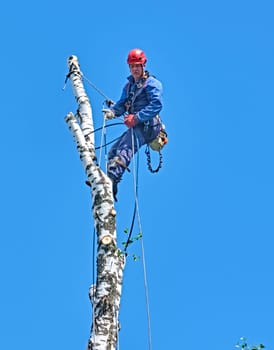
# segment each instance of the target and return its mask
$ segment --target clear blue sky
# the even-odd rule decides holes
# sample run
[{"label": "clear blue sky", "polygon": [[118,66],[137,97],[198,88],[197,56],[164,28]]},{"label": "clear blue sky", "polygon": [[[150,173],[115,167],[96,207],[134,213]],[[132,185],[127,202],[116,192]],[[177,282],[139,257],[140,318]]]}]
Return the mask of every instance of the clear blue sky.
[{"label": "clear blue sky", "polygon": [[[73,140],[64,121],[65,114],[77,108],[70,85],[62,91],[67,68],[65,59],[72,54],[78,55],[83,73],[111,98],[117,101],[129,70],[125,62],[128,51],[136,46],[142,48],[148,56],[148,69],[161,80],[164,86],[164,108],[162,113],[169,135],[169,145],[163,150],[164,164],[158,175],[148,173],[143,149],[140,153],[139,186],[139,201],[146,258],[150,304],[153,349],[232,350],[240,336],[245,336],[253,343],[264,342],[270,350],[274,347],[273,217],[274,179],[273,155],[274,33],[272,1],[212,1],[105,1],[28,1],[3,2],[0,15],[1,47],[1,233],[0,257],[1,275],[0,349],[9,350],[85,349],[91,322],[91,310],[88,298],[88,289],[92,279],[92,246],[93,224],[89,191],[84,183],[85,177]],[[142,264],[128,259],[125,274],[120,317],[122,328],[120,334],[120,350],[148,349],[146,312],[143,283]],[[132,175],[127,173],[119,189],[119,200],[117,204],[119,241],[124,239],[123,229],[131,224],[133,204]],[[87,85],[96,127],[102,124],[101,110],[103,98]],[[130,253],[140,254],[140,243],[130,247]],[[123,127],[117,127],[109,132],[118,137]]]}]

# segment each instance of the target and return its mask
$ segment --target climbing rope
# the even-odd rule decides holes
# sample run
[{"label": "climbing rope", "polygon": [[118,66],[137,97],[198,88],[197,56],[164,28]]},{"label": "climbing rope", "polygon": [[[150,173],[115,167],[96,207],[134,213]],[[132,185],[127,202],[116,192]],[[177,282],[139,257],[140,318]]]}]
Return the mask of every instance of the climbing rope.
[{"label": "climbing rope", "polygon": [[101,148],[101,147],[105,147],[113,143],[119,139],[121,137],[118,137],[108,142],[106,142],[103,144],[99,146],[95,147],[95,150],[97,150]]},{"label": "climbing rope", "polygon": [[[106,128],[118,125],[124,125],[124,123],[122,122],[117,122],[119,123],[114,123],[108,124],[104,126]],[[93,133],[97,133],[95,132],[99,131],[103,129],[103,126],[100,127],[95,129],[90,132],[85,136],[87,136]]]},{"label": "climbing rope", "polygon": [[94,84],[85,76],[82,73],[82,78],[87,81],[88,84],[103,97],[105,98],[105,102],[108,107],[109,107],[114,104],[114,101],[112,100],[104,93]]},{"label": "climbing rope", "polygon": [[[138,223],[139,233],[143,233],[139,208],[138,199],[138,177],[139,159],[139,155],[137,158],[137,169],[135,164],[134,147],[135,147],[134,140],[134,132],[133,128],[131,128],[133,153],[133,179],[134,191],[135,203],[134,218],[137,213],[137,219]],[[149,297],[147,279],[146,265],[145,258],[145,252],[143,239],[141,236],[141,240],[142,262],[143,268],[144,284],[146,300],[146,310],[147,314],[148,330],[148,340],[149,350],[152,350],[151,324],[150,310],[149,301]],[[137,136],[136,138],[137,142],[138,142]]]}]

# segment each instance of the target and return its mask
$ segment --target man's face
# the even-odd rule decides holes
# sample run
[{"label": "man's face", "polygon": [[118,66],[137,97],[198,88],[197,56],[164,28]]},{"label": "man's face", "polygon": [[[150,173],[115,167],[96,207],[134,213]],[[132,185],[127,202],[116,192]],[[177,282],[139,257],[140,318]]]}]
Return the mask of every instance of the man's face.
[{"label": "man's face", "polygon": [[130,64],[129,67],[130,67],[130,71],[132,75],[135,80],[139,80],[143,75],[143,66],[140,64]]}]

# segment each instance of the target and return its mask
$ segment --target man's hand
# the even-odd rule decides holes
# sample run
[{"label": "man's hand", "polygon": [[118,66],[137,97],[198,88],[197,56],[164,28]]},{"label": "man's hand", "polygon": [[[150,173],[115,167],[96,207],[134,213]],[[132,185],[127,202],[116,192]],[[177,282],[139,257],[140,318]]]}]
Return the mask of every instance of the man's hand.
[{"label": "man's hand", "polygon": [[137,123],[137,117],[133,114],[128,114],[124,116],[124,122],[127,127],[130,128],[136,125]]},{"label": "man's hand", "polygon": [[114,112],[110,109],[103,109],[102,111],[104,114],[104,118],[108,120],[112,120],[111,119],[115,118],[115,116]]}]

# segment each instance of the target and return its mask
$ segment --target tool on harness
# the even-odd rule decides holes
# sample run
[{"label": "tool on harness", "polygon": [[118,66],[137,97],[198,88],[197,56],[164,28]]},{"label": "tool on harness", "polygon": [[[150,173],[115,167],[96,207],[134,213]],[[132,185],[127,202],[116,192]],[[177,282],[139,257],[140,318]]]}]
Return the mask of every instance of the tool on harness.
[{"label": "tool on harness", "polygon": [[[167,144],[168,140],[166,131],[163,129],[161,129],[158,135],[151,143],[147,144],[147,146],[145,152],[145,153],[147,157],[147,161],[148,169],[151,171],[149,172],[155,173],[159,171],[161,169],[163,161],[163,157],[161,151],[165,144]],[[153,150],[158,152],[159,154],[159,162],[158,166],[154,169],[152,168],[151,161],[150,148]]]},{"label": "tool on harness", "polygon": [[[161,124],[161,128],[157,137],[148,144],[146,148],[145,153],[147,157],[147,162],[148,168],[150,172],[155,173],[159,171],[162,166],[163,161],[163,157],[161,151],[166,144],[168,143],[168,139],[167,134],[161,121],[160,116],[157,116],[157,118],[160,124]],[[157,151],[159,154],[159,163],[157,167],[158,168],[153,169],[151,163],[150,147],[153,151]]]},{"label": "tool on harness", "polygon": [[163,147],[168,143],[168,139],[166,131],[162,128],[161,129],[158,135],[153,141],[149,143],[149,145],[152,150],[160,152]]}]

